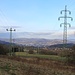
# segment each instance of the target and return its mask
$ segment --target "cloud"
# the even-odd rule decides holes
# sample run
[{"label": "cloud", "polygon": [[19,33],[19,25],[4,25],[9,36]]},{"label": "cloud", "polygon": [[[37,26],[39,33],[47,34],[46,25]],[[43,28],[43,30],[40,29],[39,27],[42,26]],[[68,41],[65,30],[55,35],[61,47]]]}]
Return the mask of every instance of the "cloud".
[{"label": "cloud", "polygon": [[[43,32],[38,33],[28,32],[24,32],[16,35],[22,38],[39,38],[52,39],[62,39],[63,37],[63,31],[55,31],[53,32],[45,32],[41,33]],[[71,38],[75,37],[74,36],[74,31],[72,30],[70,30],[66,33],[68,33],[67,36]]]},{"label": "cloud", "polygon": [[[36,32],[38,33],[34,32],[36,33],[32,32],[12,32],[12,38],[15,38],[13,39],[18,38],[39,38],[52,39],[63,39],[63,31],[54,31],[52,32]],[[69,39],[74,38],[74,31],[73,30],[70,30],[66,33],[69,33],[67,35],[68,39],[71,38]],[[10,33],[8,32],[4,32],[6,33],[1,32],[0,35],[0,37],[4,37],[7,38],[5,37],[10,38]]]},{"label": "cloud", "polygon": [[22,33],[17,33],[16,36],[20,38],[40,38],[51,39],[56,38],[62,35],[60,31],[60,34],[58,31],[57,33],[55,32],[51,33],[53,32],[41,33],[42,32],[38,33],[28,32],[20,32]]}]

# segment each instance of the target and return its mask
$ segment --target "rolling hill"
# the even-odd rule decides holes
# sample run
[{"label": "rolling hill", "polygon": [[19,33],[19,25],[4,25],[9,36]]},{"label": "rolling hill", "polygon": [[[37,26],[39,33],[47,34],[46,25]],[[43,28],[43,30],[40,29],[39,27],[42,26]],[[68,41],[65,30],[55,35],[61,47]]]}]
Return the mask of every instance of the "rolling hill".
[{"label": "rolling hill", "polygon": [[[61,47],[63,45],[63,41],[59,39],[49,39],[35,38],[18,38],[13,41],[12,42],[19,45],[33,46],[40,46],[38,47],[42,46],[46,46],[57,47]],[[9,41],[10,43],[9,39],[5,39],[1,38],[0,41],[0,43],[5,44],[10,44]],[[69,40],[68,42],[68,46],[70,46],[74,44],[75,44],[74,40]]]}]

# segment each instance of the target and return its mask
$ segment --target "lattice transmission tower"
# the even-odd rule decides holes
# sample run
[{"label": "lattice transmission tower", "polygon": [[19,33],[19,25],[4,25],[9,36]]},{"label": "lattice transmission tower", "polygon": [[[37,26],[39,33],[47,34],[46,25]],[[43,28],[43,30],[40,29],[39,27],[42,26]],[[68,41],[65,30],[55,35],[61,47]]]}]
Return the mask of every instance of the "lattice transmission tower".
[{"label": "lattice transmission tower", "polygon": [[[10,46],[9,55],[12,56],[12,31],[16,31],[16,29],[15,29],[9,28],[11,29],[5,29],[10,32]],[[14,55],[14,51],[13,49],[13,53]]]},{"label": "lattice transmission tower", "polygon": [[67,43],[67,26],[68,24],[70,28],[71,27],[70,23],[67,22],[67,19],[70,18],[72,22],[73,18],[68,16],[67,15],[68,12],[70,16],[71,12],[72,11],[67,10],[67,6],[65,6],[65,10],[63,10],[59,13],[62,14],[64,13],[64,16],[60,16],[58,19],[59,21],[62,17],[64,20],[64,22],[60,24],[60,28],[63,24],[64,25],[63,38],[63,47],[66,47]]}]

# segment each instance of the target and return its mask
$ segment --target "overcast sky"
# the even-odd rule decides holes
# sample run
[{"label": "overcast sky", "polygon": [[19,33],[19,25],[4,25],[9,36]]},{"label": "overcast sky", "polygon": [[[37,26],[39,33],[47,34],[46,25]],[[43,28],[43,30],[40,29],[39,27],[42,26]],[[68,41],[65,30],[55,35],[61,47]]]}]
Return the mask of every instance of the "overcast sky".
[{"label": "overcast sky", "polygon": [[[71,11],[72,12],[71,15],[67,14],[68,15],[72,17],[73,17],[73,21],[68,20],[68,21],[71,25],[71,28],[68,28],[68,38],[74,38],[75,36],[74,37],[75,27],[75,19],[74,21],[75,17],[75,0],[0,0],[0,37],[5,37],[6,35],[10,35],[8,34],[5,35],[6,32],[7,34],[6,30],[7,28],[9,29],[11,27],[17,30],[16,31],[15,33],[18,33],[15,36],[21,38],[19,37],[23,38],[26,37],[30,38],[28,37],[34,38],[32,37],[37,38],[35,37],[41,38],[39,37],[43,38],[47,38],[49,39],[51,38],[58,39],[63,37],[63,25],[60,29],[60,23],[63,23],[63,20],[58,21],[58,17],[63,16],[64,16],[64,12],[61,16],[60,11],[65,9],[65,5],[67,5],[67,9]],[[32,32],[31,35],[30,37],[30,34],[25,34],[24,36],[24,32]],[[20,31],[21,34],[19,34]],[[2,34],[3,33],[5,34]]]}]

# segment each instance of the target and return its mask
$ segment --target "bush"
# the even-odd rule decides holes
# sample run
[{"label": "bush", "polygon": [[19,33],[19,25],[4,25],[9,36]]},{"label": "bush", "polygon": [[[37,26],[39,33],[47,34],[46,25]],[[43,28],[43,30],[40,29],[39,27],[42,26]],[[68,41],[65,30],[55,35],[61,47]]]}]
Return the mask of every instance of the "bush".
[{"label": "bush", "polygon": [[40,54],[51,55],[57,55],[57,53],[50,50],[40,50],[39,54],[40,52]]},{"label": "bush", "polygon": [[34,54],[34,51],[33,50],[29,50],[28,54],[29,53],[30,54]]},{"label": "bush", "polygon": [[2,55],[6,55],[8,53],[8,49],[5,45],[1,45],[0,43],[0,54]]},{"label": "bush", "polygon": [[68,59],[66,61],[69,63],[75,63],[75,50],[60,50],[62,51],[58,54],[62,57],[66,57]]},{"label": "bush", "polygon": [[74,45],[71,47],[73,51],[74,49],[75,51],[75,45]]}]

